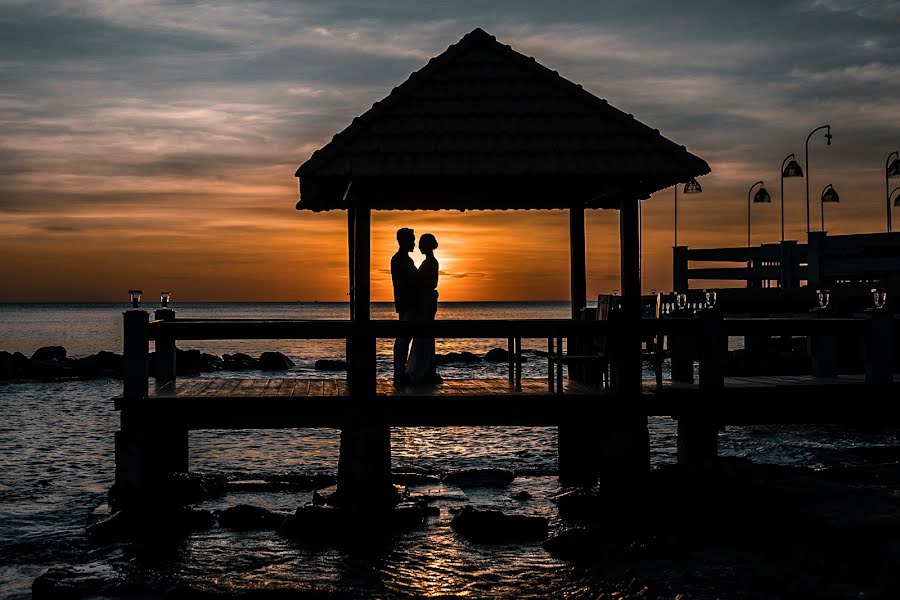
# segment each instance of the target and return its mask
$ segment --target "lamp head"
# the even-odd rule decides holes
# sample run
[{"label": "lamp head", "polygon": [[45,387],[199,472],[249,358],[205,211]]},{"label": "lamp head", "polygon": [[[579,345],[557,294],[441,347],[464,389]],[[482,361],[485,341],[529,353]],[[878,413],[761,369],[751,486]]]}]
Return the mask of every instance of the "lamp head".
[{"label": "lamp head", "polygon": [[[896,207],[900,206],[900,195],[897,195],[893,202],[893,206]],[[895,193],[896,192],[900,191],[900,187],[897,187],[892,190],[889,195],[889,198],[893,197]]]},{"label": "lamp head", "polygon": [[754,203],[770,203],[771,199],[770,195],[764,187],[760,187],[754,195],[753,200]]},{"label": "lamp head", "polygon": [[782,172],[782,177],[786,178],[797,177],[803,177],[803,173],[802,169],[795,159],[794,161],[793,157],[788,164],[787,164]]},{"label": "lamp head", "polygon": [[827,145],[831,146],[832,135],[830,131],[830,125],[827,126],[827,127],[825,136],[827,141]]},{"label": "lamp head", "polygon": [[702,192],[702,188],[695,178],[693,178],[684,185],[683,192],[685,194],[696,194]]},{"label": "lamp head", "polygon": [[821,198],[821,203],[839,203],[840,199],[838,194],[834,188],[832,184],[828,184],[822,193]]},{"label": "lamp head", "polygon": [[888,166],[886,170],[886,174],[888,178],[893,178],[900,177],[900,158],[895,158]]}]

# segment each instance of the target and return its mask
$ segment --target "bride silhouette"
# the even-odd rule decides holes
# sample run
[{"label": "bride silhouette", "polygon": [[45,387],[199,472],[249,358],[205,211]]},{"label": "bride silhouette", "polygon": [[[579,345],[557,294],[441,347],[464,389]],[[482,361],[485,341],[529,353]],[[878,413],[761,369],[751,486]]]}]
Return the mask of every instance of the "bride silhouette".
[{"label": "bride silhouette", "polygon": [[[434,235],[427,233],[419,237],[419,250],[427,257],[418,268],[416,276],[417,296],[417,302],[414,315],[414,320],[425,321],[434,321],[437,309],[438,293],[437,288],[439,277],[439,264],[434,255],[434,250],[438,249],[438,243]],[[428,338],[416,337],[413,341],[406,369],[411,382],[435,384],[442,382],[442,378],[435,371],[435,338]]]}]

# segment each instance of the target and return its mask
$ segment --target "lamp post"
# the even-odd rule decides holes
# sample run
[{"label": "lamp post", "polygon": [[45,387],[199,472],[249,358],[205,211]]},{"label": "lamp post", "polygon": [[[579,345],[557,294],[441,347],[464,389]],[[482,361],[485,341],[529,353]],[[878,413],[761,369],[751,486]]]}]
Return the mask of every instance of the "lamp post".
[{"label": "lamp post", "polygon": [[[889,204],[894,195],[894,193],[900,191],[900,185],[889,192],[888,197]],[[893,199],[893,207],[900,207],[900,194],[897,197]]]},{"label": "lamp post", "polygon": [[793,153],[784,158],[781,168],[781,242],[784,242],[785,237],[784,220],[784,178],[797,177],[803,177],[803,171],[800,166],[796,161]]},{"label": "lamp post", "polygon": [[809,235],[810,229],[809,186],[809,172],[808,149],[809,142],[813,134],[822,129],[826,129],[825,137],[827,141],[827,145],[831,145],[832,135],[830,131],[830,124],[826,125],[820,126],[811,131],[806,140],[805,147],[805,161],[806,183],[806,197],[807,219],[807,232]]},{"label": "lamp post", "polygon": [[[683,194],[687,195],[690,194],[697,194],[702,193],[702,186],[693,178],[685,184],[683,190]],[[677,191],[677,182],[675,186],[674,213],[674,246],[677,246]]]},{"label": "lamp post", "polygon": [[747,247],[751,248],[751,231],[750,227],[751,221],[751,195],[755,187],[759,184],[760,188],[752,196],[752,203],[771,203],[771,198],[764,186],[764,182],[760,180],[753,184],[748,191],[748,206]]},{"label": "lamp post", "polygon": [[826,203],[839,203],[840,199],[838,194],[832,184],[828,184],[823,190],[820,199],[821,209],[822,231],[825,232],[824,205]]},{"label": "lamp post", "polygon": [[[888,155],[885,165],[887,217],[887,232],[892,232],[891,196],[895,190],[888,191],[890,188],[889,179],[900,177],[900,151],[894,151]],[[896,157],[892,162],[891,157]]]}]

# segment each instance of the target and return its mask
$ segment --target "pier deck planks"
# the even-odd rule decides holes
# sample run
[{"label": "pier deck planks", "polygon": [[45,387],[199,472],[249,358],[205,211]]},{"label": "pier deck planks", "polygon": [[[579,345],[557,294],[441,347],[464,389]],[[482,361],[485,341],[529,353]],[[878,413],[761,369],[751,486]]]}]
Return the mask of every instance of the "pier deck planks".
[{"label": "pier deck planks", "polygon": [[[349,397],[346,379],[279,379],[197,378],[151,387],[149,397],[138,401],[115,398],[115,406],[150,423],[177,423],[189,429],[235,429],[313,427],[341,427],[349,414],[364,410],[374,419],[382,419],[392,426],[552,426],[567,422],[601,422],[625,408],[633,409],[635,400],[625,403],[614,394],[567,381],[564,395],[548,391],[546,379],[523,379],[518,387],[506,379],[446,380],[440,386],[396,387],[388,380],[377,380],[375,399],[362,403]],[[703,391],[695,384],[665,382],[661,387],[646,381],[639,408],[649,416],[675,417],[700,416],[721,424],[829,423],[834,424],[900,424],[900,382],[884,386],[866,386],[862,375],[843,375],[838,378],[816,378],[809,376],[726,377],[724,390]]]}]

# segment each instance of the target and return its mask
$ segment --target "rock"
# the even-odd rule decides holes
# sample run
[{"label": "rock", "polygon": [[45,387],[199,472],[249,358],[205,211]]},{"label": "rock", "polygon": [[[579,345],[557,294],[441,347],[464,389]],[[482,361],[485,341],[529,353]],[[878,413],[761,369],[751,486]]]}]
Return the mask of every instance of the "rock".
[{"label": "rock", "polygon": [[260,369],[265,370],[286,370],[294,366],[293,361],[285,355],[279,352],[264,352],[260,357],[258,363]]},{"label": "rock", "polygon": [[485,362],[507,362],[509,359],[509,353],[507,350],[500,348],[493,348],[486,353],[482,358]]},{"label": "rock", "polygon": [[319,371],[345,371],[347,368],[347,363],[345,360],[327,359],[320,359],[315,361],[314,368]]},{"label": "rock", "polygon": [[232,529],[243,530],[272,529],[278,529],[283,525],[288,515],[282,514],[262,507],[240,504],[218,512],[218,519],[221,526]]},{"label": "rock", "polygon": [[92,541],[100,543],[136,537],[160,537],[184,535],[192,531],[211,527],[215,519],[210,511],[195,509],[185,506],[160,504],[158,505],[149,505],[140,510],[136,509],[117,510],[94,520],[89,523],[86,529],[87,536]]},{"label": "rock", "polygon": [[41,378],[54,378],[71,377],[75,375],[74,361],[64,358],[62,359],[40,360],[32,359],[29,363],[26,373],[28,377]]},{"label": "rock", "polygon": [[6,351],[0,351],[0,379],[12,379],[15,375],[15,365],[13,355]]},{"label": "rock", "polygon": [[49,346],[40,348],[34,352],[30,359],[33,361],[40,361],[63,360],[67,358],[67,352],[65,348],[60,346]]},{"label": "rock", "polygon": [[546,539],[548,534],[548,520],[543,517],[519,515],[507,515],[498,510],[482,510],[467,506],[458,512],[451,522],[451,527],[462,535],[474,541],[482,543],[509,543],[529,541],[537,541]]},{"label": "rock", "polygon": [[580,528],[566,530],[556,534],[545,541],[542,545],[547,552],[559,559],[571,562],[590,562],[595,559],[598,553],[598,549],[602,547],[603,541],[602,537],[596,530]]},{"label": "rock", "polygon": [[27,376],[30,363],[30,360],[25,355],[20,352],[14,352],[12,356],[13,372],[15,377],[23,377]]},{"label": "rock", "polygon": [[392,483],[403,485],[420,485],[437,484],[441,481],[439,476],[412,472],[396,472],[392,473]]},{"label": "rock", "polygon": [[481,469],[472,469],[453,472],[446,474],[441,480],[446,484],[461,487],[502,487],[507,485],[515,479],[515,475],[513,471],[507,469],[493,468],[485,468]]},{"label": "rock", "polygon": [[322,506],[302,506],[297,508],[296,512],[285,520],[281,529],[283,533],[291,537],[308,541],[320,542],[342,537],[346,526],[343,511],[338,508]]},{"label": "rock", "polygon": [[332,486],[336,484],[336,476],[321,473],[309,474],[300,474],[290,473],[288,474],[274,474],[265,476],[264,480],[278,489],[290,489],[298,491],[309,491],[318,490]]},{"label": "rock", "polygon": [[170,473],[167,478],[165,486],[165,497],[174,502],[192,504],[204,500],[224,495],[227,488],[226,476],[219,474],[193,473]]},{"label": "rock", "polygon": [[510,496],[511,499],[519,501],[526,501],[532,499],[533,495],[527,491],[523,490],[512,494]]},{"label": "rock", "polygon": [[206,353],[201,353],[200,357],[205,367],[211,371],[221,370],[222,368],[223,359],[217,355]]},{"label": "rock", "polygon": [[75,370],[78,375],[82,377],[112,376],[117,377],[122,375],[124,371],[124,361],[123,356],[115,353],[104,351],[99,352],[99,353],[75,360]]},{"label": "rock", "polygon": [[422,501],[406,501],[387,509],[351,510],[330,506],[308,505],[299,507],[294,514],[287,517],[280,531],[290,537],[303,541],[316,543],[331,542],[357,543],[373,536],[390,534],[396,531],[419,527],[424,522],[426,506]]},{"label": "rock", "polygon": [[259,360],[244,353],[236,353],[234,354],[224,354],[222,358],[223,359],[222,368],[228,370],[241,370],[256,369],[259,365]]}]

